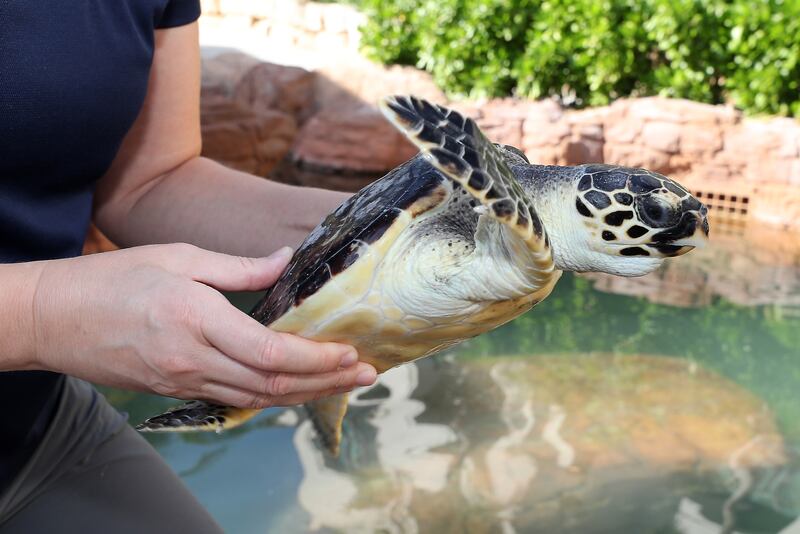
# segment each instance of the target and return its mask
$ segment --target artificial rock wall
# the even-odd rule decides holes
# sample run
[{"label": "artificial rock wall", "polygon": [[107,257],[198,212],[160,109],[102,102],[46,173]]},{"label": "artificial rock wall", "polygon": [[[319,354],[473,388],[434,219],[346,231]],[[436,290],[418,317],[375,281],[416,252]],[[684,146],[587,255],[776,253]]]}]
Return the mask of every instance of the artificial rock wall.
[{"label": "artificial rock wall", "polygon": [[[203,119],[204,153],[229,165],[267,176],[281,161],[316,170],[310,179],[280,172],[272,176],[309,185],[355,190],[412,156],[417,151],[381,117],[374,104],[382,94],[412,93],[456,108],[474,118],[492,140],[522,148],[533,163],[568,165],[601,162],[647,168],[673,177],[697,192],[704,191],[704,201],[723,210],[745,208],[748,216],[779,226],[800,228],[800,122],[787,118],[747,118],[731,107],[656,97],[618,100],[610,106],[580,110],[565,109],[553,100],[533,101],[502,99],[479,101],[450,101],[423,72],[409,67],[381,67],[356,56],[330,67],[312,71],[260,62],[238,53],[226,53],[203,61]],[[715,196],[725,195],[737,199],[736,207],[727,200],[715,205]]]}]

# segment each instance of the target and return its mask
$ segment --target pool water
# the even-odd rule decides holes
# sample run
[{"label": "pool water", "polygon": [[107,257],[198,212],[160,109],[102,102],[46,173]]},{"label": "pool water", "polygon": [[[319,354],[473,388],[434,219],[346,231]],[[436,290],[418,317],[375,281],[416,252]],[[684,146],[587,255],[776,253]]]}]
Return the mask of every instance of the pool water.
[{"label": "pool water", "polygon": [[[150,434],[146,436],[223,526],[231,533],[373,532],[498,533],[800,533],[800,236],[738,233],[720,236],[710,247],[671,261],[662,270],[637,280],[565,274],[552,295],[526,315],[494,331],[434,357],[388,371],[375,386],[358,391],[351,399],[340,458],[330,458],[320,449],[301,409],[270,409],[245,426],[220,434]],[[136,422],[174,404],[170,399],[112,390],[106,395]],[[249,308],[258,295],[230,295],[240,308]]]}]

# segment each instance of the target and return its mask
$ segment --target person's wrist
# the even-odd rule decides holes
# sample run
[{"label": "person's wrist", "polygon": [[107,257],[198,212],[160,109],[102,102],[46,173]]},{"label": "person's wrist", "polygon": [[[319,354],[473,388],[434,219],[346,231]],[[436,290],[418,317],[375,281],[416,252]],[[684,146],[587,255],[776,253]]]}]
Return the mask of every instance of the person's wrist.
[{"label": "person's wrist", "polygon": [[2,311],[4,344],[5,349],[0,357],[0,370],[25,370],[42,368],[37,353],[36,331],[34,316],[34,305],[39,281],[46,262],[31,262],[25,263],[1,265],[2,273],[3,287],[0,291],[0,300],[6,308]]},{"label": "person's wrist", "polygon": [[65,372],[72,366],[63,367],[69,362],[68,354],[74,352],[74,343],[80,341],[80,324],[75,324],[76,317],[81,323],[91,324],[92,318],[84,315],[80,301],[86,297],[84,282],[94,279],[92,266],[83,260],[88,257],[78,257],[40,262],[39,274],[33,280],[32,287],[26,302],[31,331],[33,335],[31,351],[28,356],[28,365],[35,369]]}]

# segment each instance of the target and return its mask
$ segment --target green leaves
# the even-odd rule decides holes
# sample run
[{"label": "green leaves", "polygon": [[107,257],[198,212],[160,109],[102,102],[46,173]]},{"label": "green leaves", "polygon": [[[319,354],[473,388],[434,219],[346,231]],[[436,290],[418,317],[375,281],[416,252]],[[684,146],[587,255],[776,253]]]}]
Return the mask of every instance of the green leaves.
[{"label": "green leaves", "polygon": [[357,0],[369,18],[362,30],[365,54],[384,63],[414,64],[429,71],[440,86],[453,95],[502,96],[513,94],[535,98],[556,97],[569,106],[602,105],[620,97],[658,94],[713,103],[730,102],[752,113],[772,113],[800,116],[800,0],[435,0]]}]

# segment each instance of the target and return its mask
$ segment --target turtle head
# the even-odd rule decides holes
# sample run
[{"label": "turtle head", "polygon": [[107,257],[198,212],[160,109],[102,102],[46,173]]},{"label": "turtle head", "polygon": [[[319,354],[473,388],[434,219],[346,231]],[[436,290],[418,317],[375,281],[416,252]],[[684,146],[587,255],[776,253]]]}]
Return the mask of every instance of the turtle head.
[{"label": "turtle head", "polygon": [[709,230],[706,207],[676,182],[662,175],[647,170],[603,165],[586,165],[577,167],[578,173],[574,180],[574,220],[580,228],[575,233],[584,237],[584,244],[581,263],[576,270],[599,271],[626,276],[639,276],[655,270],[665,258],[679,256],[707,242]]},{"label": "turtle head", "polygon": [[706,242],[708,238],[707,208],[676,182],[664,176],[647,170],[606,165],[592,164],[575,167],[555,167],[533,166],[539,168],[527,172],[535,203],[551,239],[555,264],[559,269],[583,272],[594,271],[626,276],[640,276],[655,270],[666,258],[679,256]]}]

